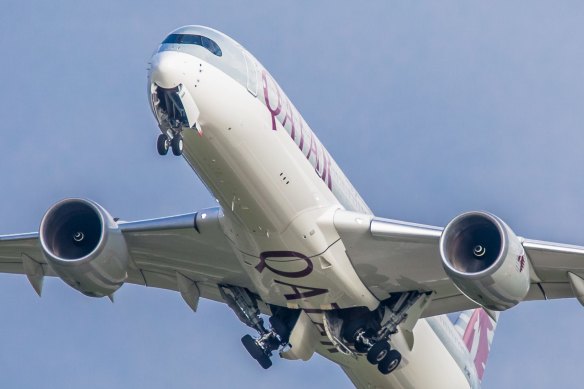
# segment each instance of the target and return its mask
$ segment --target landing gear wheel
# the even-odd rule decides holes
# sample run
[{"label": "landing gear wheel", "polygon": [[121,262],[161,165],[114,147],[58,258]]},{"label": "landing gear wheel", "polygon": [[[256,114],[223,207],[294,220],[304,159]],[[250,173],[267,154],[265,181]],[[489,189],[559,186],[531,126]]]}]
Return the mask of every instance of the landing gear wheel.
[{"label": "landing gear wheel", "polygon": [[249,335],[244,335],[241,340],[244,346],[250,355],[259,363],[262,368],[267,369],[273,364],[269,357],[265,354],[263,349],[257,344],[253,337]]},{"label": "landing gear wheel", "polygon": [[390,351],[390,345],[385,341],[379,341],[372,346],[369,350],[367,354],[367,359],[370,363],[375,365],[379,363],[387,356]]},{"label": "landing gear wheel", "polygon": [[159,155],[163,156],[167,154],[169,149],[170,143],[168,136],[164,134],[160,134],[158,137],[157,142],[157,150],[159,154]]},{"label": "landing gear wheel", "polygon": [[260,365],[263,369],[267,369],[271,367],[272,366],[272,362],[271,360],[267,355],[263,354],[263,356],[257,359],[256,359]]},{"label": "landing gear wheel", "polygon": [[387,354],[385,358],[378,364],[378,370],[383,374],[388,374],[394,371],[398,367],[400,363],[402,358],[401,354],[396,350],[390,350]]},{"label": "landing gear wheel", "polygon": [[257,344],[251,335],[244,335],[241,340],[244,346],[250,355],[255,359],[257,359],[263,355],[264,355],[263,351]]},{"label": "landing gear wheel", "polygon": [[183,149],[183,139],[181,135],[176,135],[172,138],[171,143],[172,151],[175,156],[179,156],[182,155]]}]

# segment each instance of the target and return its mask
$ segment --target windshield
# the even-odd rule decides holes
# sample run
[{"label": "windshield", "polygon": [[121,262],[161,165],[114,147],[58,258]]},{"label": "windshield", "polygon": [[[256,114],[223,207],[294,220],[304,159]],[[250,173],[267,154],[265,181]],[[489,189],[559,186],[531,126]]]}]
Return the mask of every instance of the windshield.
[{"label": "windshield", "polygon": [[183,34],[170,34],[161,44],[188,44],[197,45],[205,48],[213,54],[217,56],[222,56],[222,52],[220,48],[216,42],[206,37],[201,35]]}]

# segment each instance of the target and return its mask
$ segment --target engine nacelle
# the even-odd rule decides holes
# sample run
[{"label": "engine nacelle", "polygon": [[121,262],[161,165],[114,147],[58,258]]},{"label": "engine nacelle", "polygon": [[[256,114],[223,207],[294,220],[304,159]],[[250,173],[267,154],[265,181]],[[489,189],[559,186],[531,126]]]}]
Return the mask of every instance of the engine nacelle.
[{"label": "engine nacelle", "polygon": [[488,309],[500,311],[513,307],[525,298],[530,286],[530,266],[521,242],[509,227],[500,218],[485,212],[469,212],[461,215],[452,220],[443,231],[440,241],[440,250],[443,266],[446,272],[461,292],[476,303]]},{"label": "engine nacelle", "polygon": [[96,297],[109,296],[121,286],[127,277],[127,272],[129,261],[129,256],[125,240],[117,224],[108,212],[95,202],[83,199],[65,199],[52,206],[42,218],[39,235],[43,253],[51,269],[70,286],[89,296]]}]

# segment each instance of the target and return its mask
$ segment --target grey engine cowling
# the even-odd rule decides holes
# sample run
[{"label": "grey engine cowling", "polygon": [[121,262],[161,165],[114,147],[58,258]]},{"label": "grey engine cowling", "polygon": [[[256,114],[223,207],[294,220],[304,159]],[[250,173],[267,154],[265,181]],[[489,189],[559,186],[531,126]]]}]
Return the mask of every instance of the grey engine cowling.
[{"label": "grey engine cowling", "polygon": [[52,206],[45,214],[41,222],[39,235],[43,253],[51,269],[70,286],[89,296],[96,297],[110,296],[121,286],[127,277],[129,258],[127,247],[123,236],[116,222],[106,210],[96,203],[85,199],[65,199]]},{"label": "grey engine cowling", "polygon": [[530,286],[530,265],[520,240],[502,220],[492,214],[484,212],[470,212],[461,215],[452,220],[443,231],[440,241],[440,250],[443,266],[446,272],[461,292],[469,298],[485,308],[500,311],[513,307],[525,298]]}]

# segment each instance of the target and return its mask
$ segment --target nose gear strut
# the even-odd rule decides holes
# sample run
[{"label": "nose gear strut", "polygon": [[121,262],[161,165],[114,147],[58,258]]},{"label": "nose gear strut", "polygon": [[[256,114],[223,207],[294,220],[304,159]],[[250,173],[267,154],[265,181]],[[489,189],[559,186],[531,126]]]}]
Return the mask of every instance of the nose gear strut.
[{"label": "nose gear strut", "polygon": [[182,155],[183,149],[183,141],[182,132],[184,128],[195,128],[201,135],[201,130],[197,126],[196,119],[199,113],[187,90],[181,85],[174,88],[167,89],[156,86],[152,94],[152,106],[159,123],[159,127],[163,133],[158,137],[157,146],[158,153],[165,156],[171,148],[173,153],[176,157]]}]

